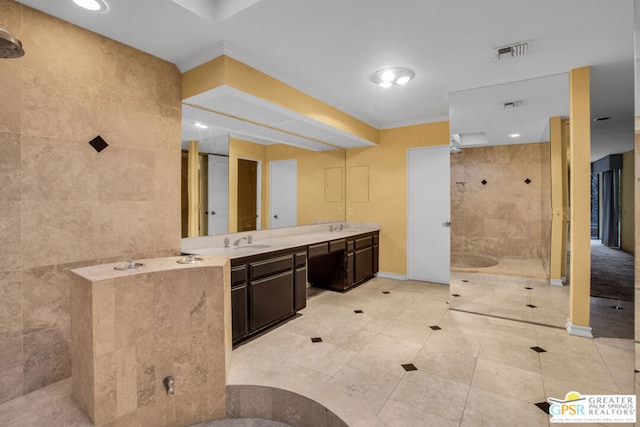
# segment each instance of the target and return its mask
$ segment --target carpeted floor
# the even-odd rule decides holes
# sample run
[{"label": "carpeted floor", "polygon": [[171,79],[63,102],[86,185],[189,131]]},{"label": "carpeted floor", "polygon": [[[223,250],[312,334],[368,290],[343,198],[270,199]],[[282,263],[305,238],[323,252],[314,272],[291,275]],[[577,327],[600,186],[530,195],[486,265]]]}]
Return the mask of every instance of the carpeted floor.
[{"label": "carpeted floor", "polygon": [[593,240],[591,246],[591,296],[596,297],[614,299],[631,302],[634,302],[634,256],[621,250],[607,247],[598,240]]}]

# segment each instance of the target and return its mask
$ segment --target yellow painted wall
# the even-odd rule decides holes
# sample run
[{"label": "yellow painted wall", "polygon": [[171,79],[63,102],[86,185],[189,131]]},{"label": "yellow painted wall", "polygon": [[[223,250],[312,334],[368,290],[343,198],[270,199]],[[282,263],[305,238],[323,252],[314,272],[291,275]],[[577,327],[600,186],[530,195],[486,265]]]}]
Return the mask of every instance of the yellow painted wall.
[{"label": "yellow painted wall", "polygon": [[[347,190],[347,220],[379,222],[381,226],[380,241],[380,271],[402,275],[406,275],[407,253],[407,201],[406,197],[407,175],[407,148],[443,145],[449,145],[449,121],[390,129],[381,130],[378,146],[365,148],[348,149],[346,153],[346,162],[347,170],[352,166],[369,166],[369,202],[350,202]],[[448,183],[449,177],[443,177]],[[352,208],[352,214],[348,213]]]},{"label": "yellow painted wall", "polygon": [[[341,202],[325,202],[324,191],[325,177],[324,179],[325,168],[342,168],[344,176],[345,156],[345,150],[336,150],[320,152],[315,152],[282,144],[274,144],[266,147],[266,161],[297,159],[298,176],[297,187],[297,215],[298,225],[312,224],[319,220],[344,220],[344,196]],[[268,196],[265,207],[268,213]],[[268,164],[267,166],[266,178],[268,181]]]},{"label": "yellow painted wall", "polygon": [[621,249],[630,253],[635,253],[635,205],[634,201],[635,189],[634,191],[635,181],[634,177],[635,169],[635,152],[633,150],[623,154],[623,164],[621,172],[621,186],[620,239]]},{"label": "yellow painted wall", "polygon": [[562,119],[559,117],[554,117],[550,119],[551,178],[551,200],[552,206],[551,239],[550,276],[550,280],[555,281],[560,281],[563,276],[562,265],[565,261],[563,249],[565,236],[563,232],[564,216],[565,207],[563,201],[563,194],[566,171],[566,160],[564,163],[562,158],[566,158],[563,147],[562,132]]}]

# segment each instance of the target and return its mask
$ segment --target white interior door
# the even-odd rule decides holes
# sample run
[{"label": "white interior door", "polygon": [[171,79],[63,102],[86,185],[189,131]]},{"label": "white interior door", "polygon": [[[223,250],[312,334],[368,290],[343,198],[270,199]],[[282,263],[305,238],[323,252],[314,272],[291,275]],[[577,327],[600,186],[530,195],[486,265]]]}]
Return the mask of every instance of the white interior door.
[{"label": "white interior door", "polygon": [[450,210],[450,154],[448,145],[433,147],[408,149],[408,182],[407,195],[408,227],[407,270],[409,279],[449,284],[450,278],[450,230],[449,226]]},{"label": "white interior door", "polygon": [[269,194],[270,228],[277,228],[293,226],[297,226],[297,160],[279,160],[269,162]]},{"label": "white interior door", "polygon": [[228,194],[229,158],[224,156],[208,155],[208,206],[207,211],[209,215],[208,226],[208,235],[220,234],[224,234],[228,233],[228,214],[229,216]]}]

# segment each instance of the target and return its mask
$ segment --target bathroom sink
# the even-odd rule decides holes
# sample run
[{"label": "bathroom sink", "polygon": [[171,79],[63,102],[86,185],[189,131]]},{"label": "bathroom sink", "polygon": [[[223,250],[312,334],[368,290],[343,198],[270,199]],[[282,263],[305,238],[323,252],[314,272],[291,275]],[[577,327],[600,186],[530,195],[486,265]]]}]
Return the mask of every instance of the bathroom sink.
[{"label": "bathroom sink", "polygon": [[247,244],[245,245],[241,245],[237,247],[231,248],[234,250],[253,250],[266,249],[271,247],[270,245],[260,244]]}]

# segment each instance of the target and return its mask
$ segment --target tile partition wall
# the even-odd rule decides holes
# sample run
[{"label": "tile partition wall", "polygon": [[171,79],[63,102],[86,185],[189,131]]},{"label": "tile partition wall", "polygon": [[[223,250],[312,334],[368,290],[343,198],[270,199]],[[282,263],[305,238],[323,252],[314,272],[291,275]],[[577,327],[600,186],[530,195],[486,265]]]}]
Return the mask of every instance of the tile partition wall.
[{"label": "tile partition wall", "polygon": [[[114,271],[115,264],[100,265],[75,270],[71,290],[71,339],[73,396],[95,425],[184,426],[225,417],[225,391],[227,368],[230,364],[231,348],[231,305],[229,259],[221,256],[203,256],[204,262],[192,265],[177,264],[177,257],[142,260],[143,267],[132,271]],[[168,394],[162,382],[170,375],[173,379],[174,395]]]},{"label": "tile partition wall", "polygon": [[550,255],[550,231],[551,213],[550,190],[550,147],[548,143],[533,143],[482,147],[464,148],[460,154],[451,155],[451,252],[474,253],[493,256],[508,256],[543,259],[546,265]]},{"label": "tile partition wall", "polygon": [[[71,373],[69,345],[70,322],[69,303],[70,269],[110,261],[178,254],[180,247],[180,175],[181,75],[174,65],[9,0],[0,0],[0,26],[10,31],[22,41],[26,54],[22,59],[0,59],[0,243],[0,403],[68,377]],[[87,143],[100,134],[110,145],[99,154]]]}]

